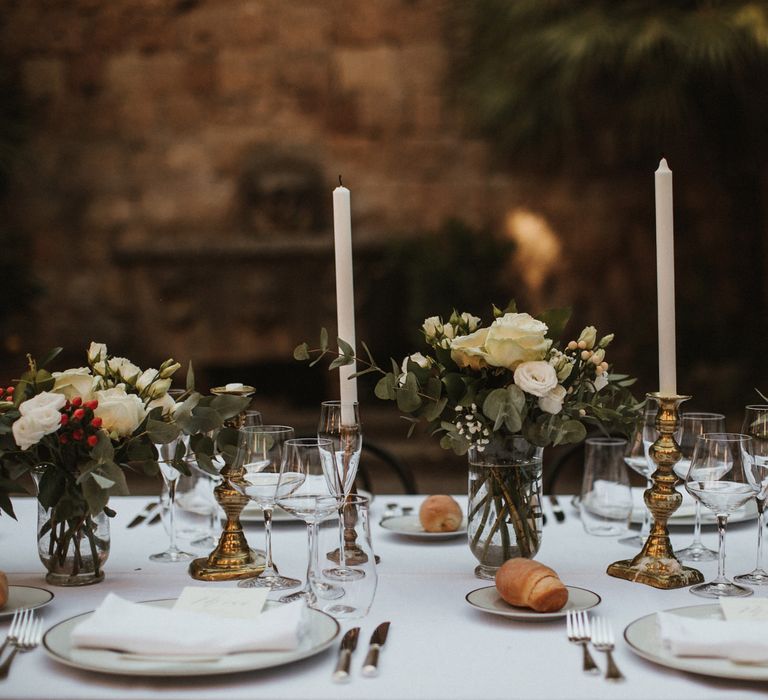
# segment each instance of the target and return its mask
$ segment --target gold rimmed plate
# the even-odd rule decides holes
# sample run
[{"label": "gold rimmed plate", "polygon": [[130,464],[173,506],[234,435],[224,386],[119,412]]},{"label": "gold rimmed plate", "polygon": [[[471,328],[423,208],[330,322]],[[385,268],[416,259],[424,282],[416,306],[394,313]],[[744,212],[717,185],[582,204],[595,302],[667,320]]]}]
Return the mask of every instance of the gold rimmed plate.
[{"label": "gold rimmed plate", "polygon": [[[298,648],[288,651],[266,651],[234,653],[215,657],[184,657],[177,659],[168,656],[155,658],[135,655],[104,649],[76,648],[71,643],[71,633],[77,625],[91,615],[93,611],[75,616],[59,623],[50,628],[43,637],[43,647],[47,654],[56,661],[81,670],[117,675],[174,677],[217,675],[266,669],[295,662],[315,655],[330,647],[339,633],[339,625],[332,616],[307,607],[303,633]],[[175,603],[175,598],[146,602],[141,604],[169,608]],[[267,600],[266,609],[281,604]]]},{"label": "gold rimmed plate", "polygon": [[462,536],[466,536],[467,530],[467,522],[465,518],[458,529],[454,531],[444,532],[428,532],[422,526],[418,515],[401,515],[382,519],[379,524],[382,528],[399,535],[418,539],[431,540],[438,540],[449,539]]},{"label": "gold rimmed plate", "polygon": [[26,586],[10,585],[8,599],[6,604],[0,611],[0,619],[10,617],[18,610],[23,609],[34,609],[42,607],[48,604],[54,598],[54,594],[46,589],[36,587]]},{"label": "gold rimmed plate", "polygon": [[588,610],[598,605],[601,601],[601,597],[596,593],[587,589],[571,586],[566,586],[568,593],[568,600],[562,609],[552,612],[538,612],[528,608],[513,606],[502,599],[495,586],[487,586],[472,591],[465,596],[466,601],[475,608],[482,611],[520,621],[533,622],[543,622],[558,619],[566,616],[568,612]]}]

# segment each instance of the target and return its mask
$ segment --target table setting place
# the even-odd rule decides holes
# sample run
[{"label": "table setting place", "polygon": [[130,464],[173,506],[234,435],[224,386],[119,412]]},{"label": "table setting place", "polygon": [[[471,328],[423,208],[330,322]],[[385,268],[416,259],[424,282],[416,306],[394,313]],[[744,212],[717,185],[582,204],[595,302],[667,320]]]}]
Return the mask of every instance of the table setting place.
[{"label": "table setting place", "polygon": [[[198,392],[191,364],[184,382],[173,383],[181,364],[172,359],[145,370],[94,341],[85,352],[86,367],[57,369],[58,348],[39,361],[28,355],[28,367],[0,396],[0,631],[0,698],[307,698],[600,698],[761,697],[768,677],[768,577],[763,558],[764,506],[768,491],[768,401],[746,405],[741,416],[685,411],[676,380],[671,172],[663,158],[656,173],[659,389],[640,400],[632,395],[633,378],[612,365],[608,352],[615,336],[587,325],[578,335],[567,330],[570,310],[556,309],[535,315],[493,304],[485,321],[465,310],[423,320],[421,349],[381,367],[367,344],[355,342],[350,193],[341,183],[333,192],[338,335],[296,345],[294,361],[324,364],[339,375],[339,399],[321,401],[311,437],[261,415],[254,386],[236,381]],[[419,424],[467,462],[466,494],[373,494],[357,487],[365,439],[356,379],[374,375],[376,399],[392,402],[412,429]],[[579,493],[543,492],[550,447],[583,445]],[[127,473],[157,477],[158,497],[129,495]]]}]

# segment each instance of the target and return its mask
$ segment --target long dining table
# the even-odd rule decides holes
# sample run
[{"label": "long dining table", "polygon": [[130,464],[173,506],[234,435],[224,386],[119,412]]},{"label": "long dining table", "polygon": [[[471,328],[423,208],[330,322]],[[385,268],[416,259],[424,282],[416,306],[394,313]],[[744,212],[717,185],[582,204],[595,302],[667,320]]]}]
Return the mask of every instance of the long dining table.
[{"label": "long dining table", "polygon": [[[560,497],[566,519],[558,522],[546,502],[542,545],[537,559],[555,569],[566,584],[592,590],[603,599],[592,612],[609,620],[618,638],[614,657],[627,679],[618,684],[582,672],[581,649],[567,640],[565,619],[523,623],[477,610],[464,599],[473,590],[493,583],[474,577],[475,562],[464,536],[438,541],[413,539],[384,530],[378,523],[388,502],[417,508],[424,496],[379,496],[372,502],[373,545],[380,558],[377,595],[369,614],[363,619],[341,621],[341,633],[358,624],[362,629],[349,684],[332,683],[339,642],[309,659],[265,670],[218,676],[158,678],[110,675],[71,668],[49,657],[42,648],[16,656],[9,677],[0,683],[0,698],[73,700],[90,699],[176,699],[193,700],[251,698],[319,700],[342,698],[452,699],[585,698],[661,699],[702,698],[765,698],[765,684],[695,675],[662,667],[637,656],[622,639],[622,630],[635,619],[660,610],[706,603],[685,589],[664,591],[607,576],[605,569],[612,562],[635,553],[615,538],[587,536],[568,497]],[[235,586],[234,582],[208,584],[190,579],[185,563],[165,564],[148,561],[148,555],[164,548],[168,538],[161,524],[125,527],[147,502],[147,497],[116,497],[110,503],[118,514],[111,524],[111,550],[103,583],[75,589],[47,586],[35,543],[36,500],[21,497],[15,501],[18,520],[0,516],[0,569],[7,571],[10,584],[43,587],[54,591],[55,598],[40,611],[46,627],[95,608],[109,591],[135,602],[177,597],[185,586]],[[301,522],[275,522],[273,536],[275,558],[282,572],[301,578],[306,566],[306,534]],[[754,520],[730,526],[727,543],[729,573],[748,571],[754,566],[756,534]],[[367,679],[360,672],[369,637],[378,623],[391,620],[390,634],[382,652],[379,676]],[[245,528],[252,547],[263,546],[263,529],[255,524]],[[677,528],[671,539],[679,547],[691,541],[691,531]],[[716,532],[710,526],[703,531],[706,545],[716,546]],[[699,565],[706,578],[715,576],[716,562]],[[592,651],[600,667],[605,669],[605,655]],[[0,620],[0,634],[6,634],[10,620]],[[768,591],[758,589],[756,595],[766,597]]]}]

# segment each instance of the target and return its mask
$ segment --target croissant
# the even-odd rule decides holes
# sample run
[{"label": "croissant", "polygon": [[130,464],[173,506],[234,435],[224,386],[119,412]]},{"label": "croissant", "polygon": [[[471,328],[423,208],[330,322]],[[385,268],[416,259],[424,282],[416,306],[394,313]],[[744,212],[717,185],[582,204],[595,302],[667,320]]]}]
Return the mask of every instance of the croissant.
[{"label": "croissant", "polygon": [[508,603],[515,606],[527,607],[539,612],[554,612],[560,610],[566,603],[568,599],[568,591],[554,570],[538,562],[523,558],[515,558],[507,561],[497,571],[495,579],[496,587],[502,598]]},{"label": "croissant", "polygon": [[8,600],[9,590],[7,578],[4,572],[0,571],[0,609],[2,609],[6,604]]},{"label": "croissant", "polygon": [[428,532],[452,532],[458,530],[463,520],[462,510],[458,503],[451,497],[447,495],[432,495],[423,501],[419,510],[419,519],[424,530]]}]

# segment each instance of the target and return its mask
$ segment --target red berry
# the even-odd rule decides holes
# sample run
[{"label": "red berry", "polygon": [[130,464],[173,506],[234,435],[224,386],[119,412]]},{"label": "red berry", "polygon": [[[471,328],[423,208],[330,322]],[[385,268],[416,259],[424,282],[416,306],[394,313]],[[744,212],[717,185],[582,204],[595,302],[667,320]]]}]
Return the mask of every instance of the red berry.
[{"label": "red berry", "polygon": [[90,401],[84,402],[83,406],[88,409],[95,410],[98,406],[98,400],[92,400]]},{"label": "red berry", "polygon": [[80,396],[76,396],[71,399],[71,405],[77,407],[81,406],[82,402],[82,398]]},{"label": "red berry", "polygon": [[98,441],[98,437],[95,435],[89,435],[86,441],[87,443],[90,447],[94,447],[97,445]]},{"label": "red berry", "polygon": [[67,444],[69,441],[69,436],[65,434],[63,434],[59,436],[59,442],[62,444]]},{"label": "red berry", "polygon": [[73,412],[72,417],[75,420],[82,420],[85,416],[85,410],[82,408],[78,408]]},{"label": "red berry", "polygon": [[2,395],[6,392],[5,391],[1,386],[0,389],[0,396],[4,396]]},{"label": "red berry", "polygon": [[84,432],[82,429],[78,428],[72,432],[72,438],[76,441],[80,441],[82,440],[84,436]]},{"label": "red berry", "polygon": [[6,390],[8,394],[13,394],[15,389],[13,386],[9,386]]},{"label": "red berry", "polygon": [[63,426],[67,425],[69,421],[69,416],[66,414],[62,414],[60,418],[60,424]]},{"label": "red berry", "polygon": [[93,428],[97,429],[101,428],[102,424],[102,418],[98,417],[94,417],[91,421],[91,423],[90,423]]}]

